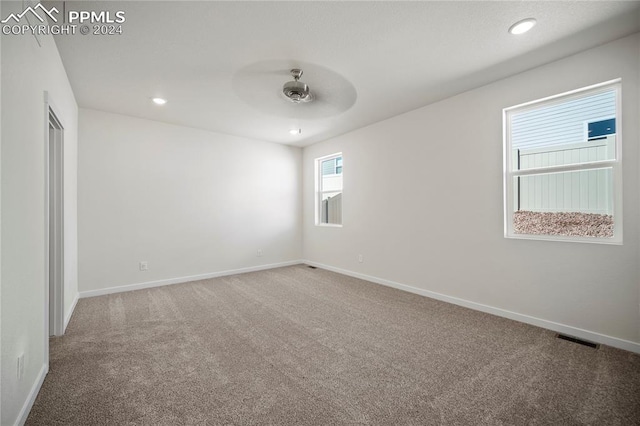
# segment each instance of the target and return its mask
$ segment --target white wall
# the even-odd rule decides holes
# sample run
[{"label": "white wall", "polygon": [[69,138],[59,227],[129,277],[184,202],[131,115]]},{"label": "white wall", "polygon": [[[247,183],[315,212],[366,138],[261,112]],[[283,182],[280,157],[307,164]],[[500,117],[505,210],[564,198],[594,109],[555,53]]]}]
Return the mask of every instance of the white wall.
[{"label": "white wall", "polygon": [[[639,137],[638,124],[639,38],[637,34],[459,95],[304,149],[303,157],[304,179],[304,257],[312,262],[433,292],[633,342],[640,342],[638,249],[639,235]],[[503,235],[502,108],[612,79],[622,76],[622,139],[624,172],[624,242],[623,246],[505,239]],[[314,226],[314,158],[342,151],[344,159],[343,228]],[[364,263],[357,262],[358,254],[364,254]]]},{"label": "white wall", "polygon": [[[79,279],[81,292],[131,285],[298,260],[301,256],[301,152],[298,148],[251,140],[137,118],[81,108],[79,124]],[[139,261],[148,261],[149,271],[139,271]],[[263,250],[263,256],[257,257],[257,249]]]},{"label": "white wall", "polygon": [[[2,361],[3,357],[2,344],[2,273],[1,236],[2,211],[1,207],[2,203],[1,190],[0,193],[0,398],[2,394],[2,382],[1,377],[2,371],[1,366],[3,365]],[[0,39],[0,190],[1,188],[2,176],[1,172],[2,168],[1,166],[2,126],[2,107],[1,109],[2,103],[1,101],[2,97],[2,68],[1,64],[2,56],[2,44]],[[0,421],[2,421],[2,404],[0,399]],[[0,16],[2,16],[2,2],[0,2]]]},{"label": "white wall", "polygon": [[[43,36],[41,48],[32,36],[2,36],[1,58],[1,105],[2,138],[1,175],[1,272],[2,298],[1,303],[2,345],[1,388],[2,425],[13,425],[25,411],[46,369],[45,343],[49,333],[44,329],[45,277],[45,216],[44,167],[46,119],[45,115],[44,92],[48,91],[65,127],[65,170],[64,174],[65,210],[65,316],[70,313],[71,304],[77,293],[76,185],[77,179],[77,107],[71,87],[52,38]],[[25,353],[25,377],[17,381],[16,368],[17,358],[20,353]],[[3,2],[2,15],[22,10],[22,2]]]},{"label": "white wall", "polygon": [[[638,43],[636,47],[637,67],[637,76],[639,82],[640,80],[640,43]],[[640,277],[640,247],[638,250],[638,256],[635,263],[636,263],[638,277]],[[638,111],[640,111],[640,86],[638,89],[639,94],[637,99],[638,105]],[[636,171],[636,179],[640,180],[640,167]],[[640,280],[639,278],[638,289],[638,299],[640,302]],[[637,321],[637,327],[640,331],[640,315]],[[638,164],[640,165],[640,153],[640,149],[638,149]],[[637,192],[640,200],[640,185],[638,185]],[[639,248],[640,246],[640,230],[638,236]]]}]

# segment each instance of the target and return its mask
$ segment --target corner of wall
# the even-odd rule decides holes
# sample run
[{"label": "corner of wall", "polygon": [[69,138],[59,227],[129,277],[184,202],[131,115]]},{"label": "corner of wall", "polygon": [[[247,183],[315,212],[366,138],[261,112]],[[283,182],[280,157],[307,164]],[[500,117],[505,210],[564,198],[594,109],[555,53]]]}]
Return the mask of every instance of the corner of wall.
[{"label": "corner of wall", "polygon": [[78,291],[76,291],[73,298],[72,302],[68,309],[66,309],[64,316],[63,335],[66,330],[73,314],[78,301],[80,296]]}]

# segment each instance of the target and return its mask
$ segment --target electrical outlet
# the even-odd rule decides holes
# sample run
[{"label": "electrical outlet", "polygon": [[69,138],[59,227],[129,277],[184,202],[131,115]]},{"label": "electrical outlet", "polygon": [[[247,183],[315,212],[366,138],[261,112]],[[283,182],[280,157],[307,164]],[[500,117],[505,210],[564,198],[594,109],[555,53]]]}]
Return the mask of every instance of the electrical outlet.
[{"label": "electrical outlet", "polygon": [[261,257],[263,254],[263,253],[262,249],[258,249],[257,252],[257,257]]},{"label": "electrical outlet", "polygon": [[359,263],[363,263],[363,256],[364,255],[360,254],[358,256],[358,261]]},{"label": "electrical outlet", "polygon": [[24,353],[23,353],[18,356],[17,361],[17,378],[18,380],[22,380],[24,376]]},{"label": "electrical outlet", "polygon": [[139,270],[142,271],[148,271],[148,262],[146,261],[140,261],[139,264]]}]

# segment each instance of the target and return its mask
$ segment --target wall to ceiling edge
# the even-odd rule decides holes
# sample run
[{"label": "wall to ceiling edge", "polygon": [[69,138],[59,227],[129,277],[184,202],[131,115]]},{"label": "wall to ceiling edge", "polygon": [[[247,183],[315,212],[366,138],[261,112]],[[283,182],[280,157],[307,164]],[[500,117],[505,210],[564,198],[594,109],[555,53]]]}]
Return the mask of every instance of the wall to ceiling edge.
[{"label": "wall to ceiling edge", "polygon": [[[480,309],[544,326],[569,330],[635,350],[640,350],[640,322],[639,227],[640,163],[638,119],[639,105],[640,36],[635,34],[493,83],[306,148],[303,153],[303,258],[315,264]],[[622,77],[622,121],[624,245],[611,245],[504,239],[503,234],[503,195],[502,108],[605,81]],[[327,228],[314,226],[314,158],[342,151],[344,159],[343,228]],[[358,262],[358,254],[363,254],[363,263]]]},{"label": "wall to ceiling edge", "polygon": [[[45,329],[45,192],[45,131],[47,124],[45,109],[45,90],[55,107],[64,128],[64,229],[65,273],[64,286],[65,298],[64,315],[68,320],[78,294],[77,287],[77,104],[52,36],[40,35],[41,45],[30,35],[2,35],[1,88],[2,155],[1,160],[1,316],[1,412],[0,425],[11,425],[24,421],[48,369],[46,349],[48,333]],[[21,12],[22,2],[2,2],[3,16],[11,12]],[[17,357],[24,353],[24,377],[19,380],[16,373]]]}]

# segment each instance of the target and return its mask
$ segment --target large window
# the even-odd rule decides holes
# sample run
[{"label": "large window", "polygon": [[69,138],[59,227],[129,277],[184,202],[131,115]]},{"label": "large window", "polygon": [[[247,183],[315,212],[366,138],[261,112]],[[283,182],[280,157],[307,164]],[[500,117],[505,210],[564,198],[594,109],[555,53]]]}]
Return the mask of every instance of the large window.
[{"label": "large window", "polygon": [[332,155],[316,159],[316,225],[331,225],[340,226],[342,223],[342,198],[343,176],[343,160],[341,152]]},{"label": "large window", "polygon": [[505,217],[505,236],[511,238],[523,238],[612,243],[622,243],[622,221],[620,141],[620,81],[616,80],[544,99],[504,109]]}]

